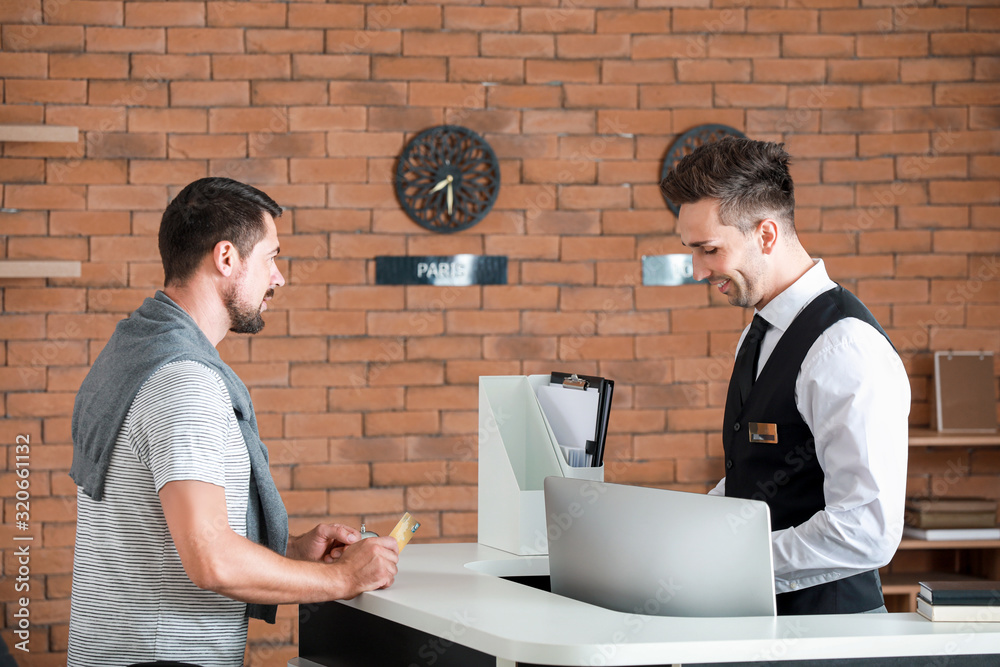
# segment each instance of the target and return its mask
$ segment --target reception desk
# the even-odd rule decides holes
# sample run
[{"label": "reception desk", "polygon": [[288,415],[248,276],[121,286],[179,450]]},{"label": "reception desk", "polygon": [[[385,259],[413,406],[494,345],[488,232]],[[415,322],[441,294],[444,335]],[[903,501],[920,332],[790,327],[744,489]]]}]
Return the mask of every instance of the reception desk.
[{"label": "reception desk", "polygon": [[547,580],[548,562],[545,556],[517,556],[478,544],[410,545],[401,556],[398,575],[392,588],[363,594],[353,600],[300,606],[299,657],[289,662],[289,667],[337,667],[349,665],[463,667],[533,665],[683,665],[780,663],[785,667],[798,663],[815,667],[852,664],[933,667],[1000,665],[1000,623],[932,623],[917,614],[828,615],[820,616],[726,618],[683,618],[648,615],[643,612],[655,609],[662,591],[651,591],[645,610],[630,614],[611,611],[557,595],[536,587]]}]

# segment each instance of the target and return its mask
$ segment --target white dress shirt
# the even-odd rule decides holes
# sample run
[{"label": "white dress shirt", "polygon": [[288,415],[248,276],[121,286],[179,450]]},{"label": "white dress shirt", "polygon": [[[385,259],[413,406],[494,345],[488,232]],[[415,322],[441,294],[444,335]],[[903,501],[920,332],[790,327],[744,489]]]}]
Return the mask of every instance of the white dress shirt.
[{"label": "white dress shirt", "polygon": [[[783,593],[851,576],[886,565],[898,546],[902,533],[908,447],[909,380],[899,356],[886,339],[873,327],[855,318],[844,318],[828,328],[810,348],[802,364],[794,386],[797,409],[814,436],[818,462],[824,473],[825,508],[798,526],[772,532],[776,592]],[[814,260],[814,266],[758,312],[770,325],[762,340],[757,375],[796,316],[816,297],[834,287],[821,260]],[[725,493],[725,478],[710,493],[720,495]]]}]

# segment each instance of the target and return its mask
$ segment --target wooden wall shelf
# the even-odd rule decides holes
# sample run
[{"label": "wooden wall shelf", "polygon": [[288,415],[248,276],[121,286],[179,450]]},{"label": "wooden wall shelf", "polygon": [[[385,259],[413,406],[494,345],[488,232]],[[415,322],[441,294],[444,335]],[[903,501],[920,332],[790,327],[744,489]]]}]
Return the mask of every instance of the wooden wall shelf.
[{"label": "wooden wall shelf", "polygon": [[959,446],[966,447],[1000,445],[1000,433],[996,432],[992,433],[942,433],[926,428],[911,428],[909,432],[909,446]]},{"label": "wooden wall shelf", "polygon": [[81,262],[75,261],[19,260],[0,260],[0,278],[79,277],[81,273]]},{"label": "wooden wall shelf", "polygon": [[78,141],[80,131],[74,126],[69,126],[34,124],[6,124],[0,126],[0,141],[7,142],[57,142],[74,143]]}]

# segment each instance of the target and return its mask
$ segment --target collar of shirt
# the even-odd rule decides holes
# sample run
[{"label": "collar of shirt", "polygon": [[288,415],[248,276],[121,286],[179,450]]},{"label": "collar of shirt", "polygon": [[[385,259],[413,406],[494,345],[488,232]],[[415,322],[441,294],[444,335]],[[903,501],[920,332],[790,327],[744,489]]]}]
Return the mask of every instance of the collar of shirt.
[{"label": "collar of shirt", "polygon": [[836,286],[829,277],[822,259],[815,259],[812,267],[796,281],[773,299],[762,309],[757,311],[770,325],[762,341],[757,370],[757,375],[765,365],[780,338],[800,312],[819,295]]}]

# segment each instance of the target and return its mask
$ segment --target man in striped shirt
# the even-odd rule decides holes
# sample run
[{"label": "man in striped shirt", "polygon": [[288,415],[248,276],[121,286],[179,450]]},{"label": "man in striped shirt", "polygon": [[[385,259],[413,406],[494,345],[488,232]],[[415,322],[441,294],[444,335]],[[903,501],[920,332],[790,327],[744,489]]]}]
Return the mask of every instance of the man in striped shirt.
[{"label": "man in striped shirt", "polygon": [[316,602],[350,597],[392,584],[399,552],[392,537],[361,540],[358,530],[338,524],[321,524],[302,536],[287,537],[287,516],[267,467],[267,452],[259,438],[248,391],[214,349],[229,332],[257,334],[264,325],[262,314],[283,277],[275,263],[279,248],[275,221],[282,209],[264,192],[229,179],[207,177],[189,185],[166,207],[159,236],[165,287],[120,324],[81,387],[73,417],[74,459],[71,474],[78,485],[78,514],[68,654],[68,665],[110,667],[150,661],[179,661],[205,666],[242,666],[249,616],[273,621],[275,604]]}]

